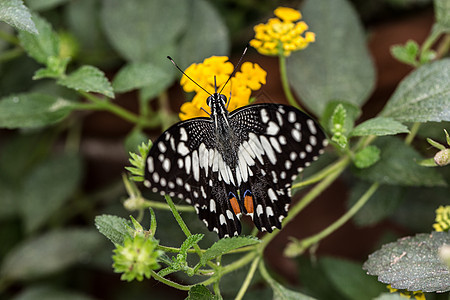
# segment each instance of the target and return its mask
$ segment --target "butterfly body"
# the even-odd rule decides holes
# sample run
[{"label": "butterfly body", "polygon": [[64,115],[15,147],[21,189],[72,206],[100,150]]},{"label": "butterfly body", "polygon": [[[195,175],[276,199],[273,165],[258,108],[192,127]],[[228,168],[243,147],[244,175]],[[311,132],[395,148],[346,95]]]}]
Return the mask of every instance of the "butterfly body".
[{"label": "butterfly body", "polygon": [[258,104],[245,106],[228,113],[226,106],[227,100],[225,96],[215,92],[206,101],[212,111],[209,118],[202,117],[179,122],[163,133],[154,143],[149,152],[146,163],[144,184],[155,192],[183,199],[194,206],[200,219],[205,223],[209,230],[214,231],[221,237],[237,235],[241,232],[240,218],[242,214],[250,215],[258,230],[271,232],[276,228],[281,228],[282,219],[286,216],[291,198],[291,184],[300,171],[319,156],[326,144],[325,135],[318,124],[305,114],[294,107],[278,104]]}]

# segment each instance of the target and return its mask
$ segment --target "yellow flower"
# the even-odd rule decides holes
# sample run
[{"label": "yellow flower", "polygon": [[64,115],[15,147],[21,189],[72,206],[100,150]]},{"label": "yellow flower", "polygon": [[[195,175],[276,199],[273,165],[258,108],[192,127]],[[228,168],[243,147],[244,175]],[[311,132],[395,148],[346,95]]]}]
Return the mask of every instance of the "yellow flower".
[{"label": "yellow flower", "polygon": [[437,231],[449,231],[450,227],[450,205],[446,206],[441,206],[437,209],[436,210],[436,216],[435,220],[436,222],[433,226],[434,230]]},{"label": "yellow flower", "polygon": [[409,299],[424,300],[426,300],[425,294],[421,291],[417,291],[399,290],[391,287],[391,285],[388,285],[387,288],[388,288],[390,293],[392,293],[399,292],[401,297]]},{"label": "yellow flower", "polygon": [[[240,71],[235,74],[230,80],[224,88],[223,87],[233,71],[234,67],[232,63],[228,61],[228,57],[224,56],[214,56],[204,60],[202,63],[192,65],[187,68],[185,73],[211,94],[215,92],[214,77],[216,78],[217,91],[225,95],[228,100],[228,110],[231,111],[249,103],[251,92],[259,89],[261,85],[266,83],[266,72],[259,65],[248,62],[243,63]],[[182,76],[180,83],[186,92],[197,92],[191,101],[184,103],[181,107],[179,116],[181,120],[185,120],[197,117],[208,117],[208,114],[202,109],[205,109],[209,114],[210,110],[206,103],[206,99],[210,95],[185,76]]]},{"label": "yellow flower", "polygon": [[289,56],[292,51],[302,50],[307,47],[310,43],[315,41],[315,35],[313,32],[304,32],[308,29],[308,25],[304,21],[296,22],[302,17],[300,12],[291,8],[283,7],[278,7],[273,13],[279,18],[270,18],[266,24],[259,24],[254,27],[255,34],[255,38],[250,41],[250,45],[256,49],[262,54],[267,55],[278,55]]}]

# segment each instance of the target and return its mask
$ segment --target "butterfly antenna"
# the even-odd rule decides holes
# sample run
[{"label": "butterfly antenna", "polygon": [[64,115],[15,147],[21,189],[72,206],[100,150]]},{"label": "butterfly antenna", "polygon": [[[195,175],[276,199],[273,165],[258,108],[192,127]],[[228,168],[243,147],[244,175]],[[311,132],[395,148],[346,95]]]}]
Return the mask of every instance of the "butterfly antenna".
[{"label": "butterfly antenna", "polygon": [[220,91],[219,93],[220,95],[226,85],[234,75],[237,71],[237,70],[240,65],[242,60],[246,53],[249,46],[248,44],[247,44],[240,58],[233,71],[229,77]]},{"label": "butterfly antenna", "polygon": [[213,95],[206,90],[206,89],[201,86],[194,80],[183,71],[175,62],[170,56],[167,56],[167,57],[178,70],[185,76],[195,84],[209,95],[211,96]]}]

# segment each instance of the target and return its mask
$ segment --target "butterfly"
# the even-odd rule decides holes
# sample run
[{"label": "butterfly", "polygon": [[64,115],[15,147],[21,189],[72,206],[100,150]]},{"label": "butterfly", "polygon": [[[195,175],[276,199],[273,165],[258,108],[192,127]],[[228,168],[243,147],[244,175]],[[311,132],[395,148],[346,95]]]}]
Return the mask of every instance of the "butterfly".
[{"label": "butterfly", "polygon": [[326,136],[320,126],[313,119],[303,112],[291,106],[271,103],[255,104],[242,107],[231,112],[227,111],[227,97],[216,91],[205,100],[211,111],[210,116],[194,118],[177,123],[164,132],[153,144],[146,159],[144,185],[153,191],[181,199],[193,205],[199,217],[210,231],[216,232],[220,238],[241,234],[241,215],[249,215],[257,228],[261,231],[271,232],[276,228],[281,229],[283,218],[287,216],[289,205],[291,201],[291,186],[293,181],[301,171],[322,154],[327,144]]}]

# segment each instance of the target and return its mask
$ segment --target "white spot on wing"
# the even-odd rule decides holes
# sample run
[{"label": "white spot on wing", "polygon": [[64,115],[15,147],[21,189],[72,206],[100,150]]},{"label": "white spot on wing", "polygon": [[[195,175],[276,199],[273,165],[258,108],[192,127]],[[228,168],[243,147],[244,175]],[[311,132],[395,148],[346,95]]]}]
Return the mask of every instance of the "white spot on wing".
[{"label": "white spot on wing", "polygon": [[262,146],[265,151],[266,155],[268,156],[269,160],[272,164],[275,164],[277,160],[275,154],[275,153],[267,138],[265,136],[261,136],[260,138]]},{"label": "white spot on wing", "polygon": [[270,135],[277,135],[280,129],[280,128],[275,122],[271,121],[268,124],[268,126],[266,130],[266,133]]},{"label": "white spot on wing", "polygon": [[313,120],[311,119],[309,119],[306,121],[309,129],[312,134],[315,135],[317,132],[317,130]]},{"label": "white spot on wing", "polygon": [[209,209],[210,207],[210,212],[216,212],[216,204],[214,200],[212,198],[210,201],[210,205]]},{"label": "white spot on wing", "polygon": [[189,148],[187,148],[184,142],[180,142],[177,147],[177,152],[183,156],[185,156],[190,153]]},{"label": "white spot on wing", "polygon": [[188,136],[185,128],[183,127],[181,127],[180,130],[180,140],[182,141],[186,141],[188,140]]}]

